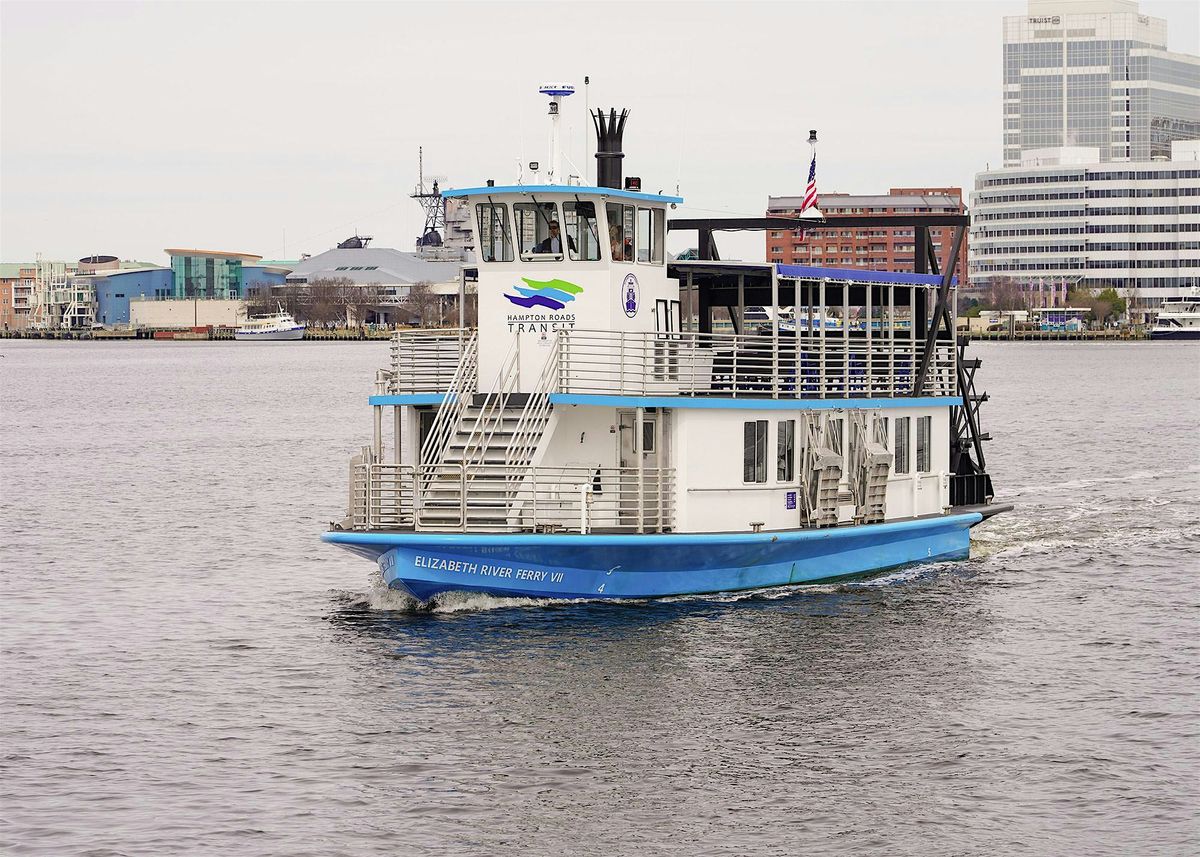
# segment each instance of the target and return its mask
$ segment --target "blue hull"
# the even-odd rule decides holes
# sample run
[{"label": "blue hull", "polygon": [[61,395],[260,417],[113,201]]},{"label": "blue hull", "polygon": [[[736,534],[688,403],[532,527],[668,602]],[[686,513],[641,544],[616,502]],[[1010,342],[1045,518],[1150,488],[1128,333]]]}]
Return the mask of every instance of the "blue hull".
[{"label": "blue hull", "polygon": [[572,599],[635,598],[728,591],[825,581],[915,563],[968,558],[970,527],[983,518],[977,513],[852,527],[753,534],[584,535],[384,533],[328,532],[321,538],[378,562],[386,584],[424,601],[447,591],[475,591],[501,596]]}]

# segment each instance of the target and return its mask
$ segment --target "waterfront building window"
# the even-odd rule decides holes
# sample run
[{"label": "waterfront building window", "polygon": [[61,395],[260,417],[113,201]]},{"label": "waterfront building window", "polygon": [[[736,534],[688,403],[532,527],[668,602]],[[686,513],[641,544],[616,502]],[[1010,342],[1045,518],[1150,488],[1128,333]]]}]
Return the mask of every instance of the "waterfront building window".
[{"label": "waterfront building window", "polygon": [[901,475],[910,473],[909,452],[910,417],[897,417],[895,423],[895,441],[894,452],[895,474]]},{"label": "waterfront building window", "polygon": [[552,202],[530,202],[513,205],[521,261],[540,261],[561,260],[564,255],[563,246],[564,240],[560,227],[556,204]]},{"label": "waterfront building window", "polygon": [[568,241],[568,249],[571,259],[577,261],[596,261],[600,259],[600,244],[597,214],[593,202],[572,201],[563,203],[565,230]]},{"label": "waterfront building window", "polygon": [[931,445],[932,419],[929,415],[917,418],[916,451],[916,464],[918,473],[928,473],[931,469]]},{"label": "waterfront building window", "polygon": [[514,258],[509,228],[508,211],[507,206],[502,203],[481,203],[476,205],[479,231],[479,248],[481,257],[484,262],[511,262]]},{"label": "waterfront building window", "polygon": [[665,212],[660,209],[638,208],[638,217],[637,233],[638,247],[637,254],[639,263],[661,264],[663,260],[663,248],[665,228]]},{"label": "waterfront building window", "polygon": [[777,426],[777,482],[788,483],[794,481],[795,475],[795,420],[780,420]]},{"label": "waterfront building window", "polygon": [[744,422],[743,483],[765,483],[767,479],[767,449],[768,421],[764,420]]}]

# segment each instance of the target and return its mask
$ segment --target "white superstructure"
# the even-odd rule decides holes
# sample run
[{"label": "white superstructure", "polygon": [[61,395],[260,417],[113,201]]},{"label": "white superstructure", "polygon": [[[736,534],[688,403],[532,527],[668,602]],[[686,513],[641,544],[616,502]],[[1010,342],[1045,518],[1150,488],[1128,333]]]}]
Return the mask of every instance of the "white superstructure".
[{"label": "white superstructure", "polygon": [[305,324],[297,323],[294,317],[280,306],[277,312],[269,315],[251,317],[236,330],[235,339],[239,341],[289,341],[303,339]]},{"label": "white superstructure", "polygon": [[1165,300],[1159,309],[1153,326],[1150,332],[1151,339],[1172,340],[1200,340],[1200,288],[1194,288],[1186,295]]},{"label": "white superstructure", "polygon": [[1200,282],[1200,142],[1174,142],[1171,161],[1099,164],[1096,149],[1043,150],[1027,153],[1022,166],[978,173],[972,203],[969,276],[972,287],[986,292],[998,278],[1012,278],[1033,292],[1115,288],[1128,300],[1134,318],[1158,307],[1166,298],[1184,295]]}]

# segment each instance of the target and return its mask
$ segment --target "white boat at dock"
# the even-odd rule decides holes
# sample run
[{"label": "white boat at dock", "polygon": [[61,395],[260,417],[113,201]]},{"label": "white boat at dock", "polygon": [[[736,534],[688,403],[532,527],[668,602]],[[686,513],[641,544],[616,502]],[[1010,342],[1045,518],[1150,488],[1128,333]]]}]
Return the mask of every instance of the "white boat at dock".
[{"label": "white boat at dock", "polygon": [[306,326],[296,321],[292,314],[285,312],[280,304],[277,313],[260,316],[253,316],[235,330],[235,341],[295,341],[303,338]]}]

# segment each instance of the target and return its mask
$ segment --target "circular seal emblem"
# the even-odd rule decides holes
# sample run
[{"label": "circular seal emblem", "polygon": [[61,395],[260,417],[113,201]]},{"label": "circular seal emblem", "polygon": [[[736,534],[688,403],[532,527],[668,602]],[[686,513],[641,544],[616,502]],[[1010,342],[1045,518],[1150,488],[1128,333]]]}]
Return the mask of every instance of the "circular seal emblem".
[{"label": "circular seal emblem", "polygon": [[627,317],[632,318],[636,316],[640,300],[640,290],[637,278],[635,274],[631,273],[625,277],[620,291],[623,310]]}]

